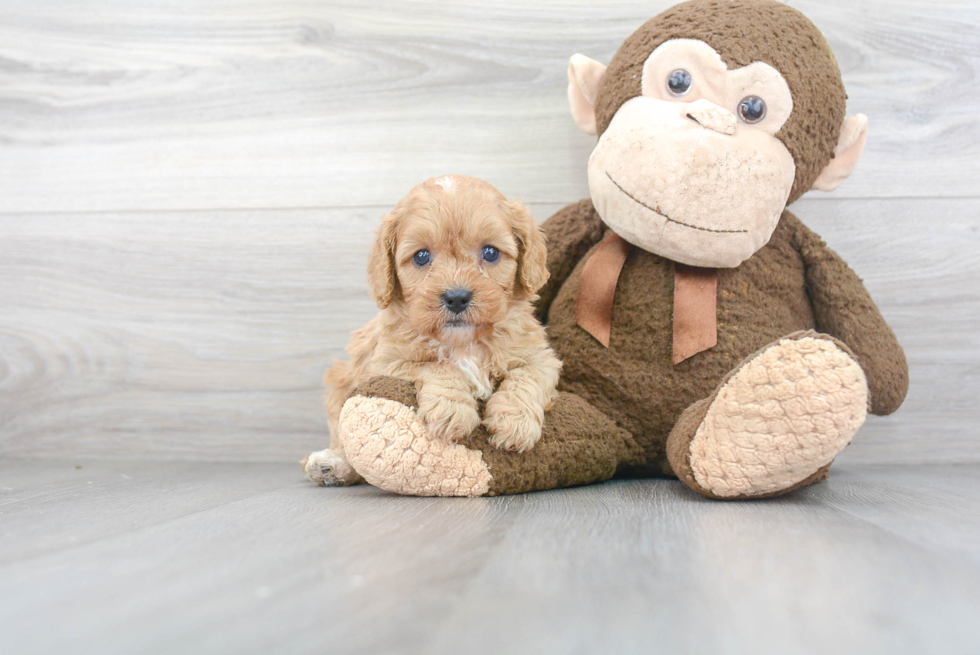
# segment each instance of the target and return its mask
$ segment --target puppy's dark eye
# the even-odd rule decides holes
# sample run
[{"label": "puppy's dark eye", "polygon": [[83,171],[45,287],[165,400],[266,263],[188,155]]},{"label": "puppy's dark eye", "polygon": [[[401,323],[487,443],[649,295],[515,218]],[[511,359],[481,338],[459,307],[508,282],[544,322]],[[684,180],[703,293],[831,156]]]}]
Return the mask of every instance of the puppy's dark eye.
[{"label": "puppy's dark eye", "polygon": [[667,87],[672,96],[683,96],[689,91],[692,85],[692,76],[686,69],[676,69],[667,77]]},{"label": "puppy's dark eye", "polygon": [[430,263],[430,254],[428,250],[419,250],[413,257],[413,261],[418,267],[423,267]]},{"label": "puppy's dark eye", "polygon": [[746,96],[740,103],[738,109],[738,115],[745,123],[752,124],[760,122],[766,116],[766,104],[763,99],[757,96]]},{"label": "puppy's dark eye", "polygon": [[500,251],[496,248],[492,246],[485,246],[482,252],[482,256],[484,260],[490,263],[493,263],[499,260],[500,256]]}]

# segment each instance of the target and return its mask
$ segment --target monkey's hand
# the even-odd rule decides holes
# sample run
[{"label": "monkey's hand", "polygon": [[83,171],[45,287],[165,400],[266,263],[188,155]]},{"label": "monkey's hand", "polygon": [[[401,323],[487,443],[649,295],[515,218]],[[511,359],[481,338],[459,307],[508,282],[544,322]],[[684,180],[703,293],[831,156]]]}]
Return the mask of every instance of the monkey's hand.
[{"label": "monkey's hand", "polygon": [[887,415],[898,409],[907,394],[909,383],[908,365],[903,349],[860,279],[839,255],[826,246],[819,237],[797,221],[797,241],[806,266],[807,289],[814,311],[817,329],[840,340],[851,349],[866,375],[870,394],[870,411],[878,415]]}]

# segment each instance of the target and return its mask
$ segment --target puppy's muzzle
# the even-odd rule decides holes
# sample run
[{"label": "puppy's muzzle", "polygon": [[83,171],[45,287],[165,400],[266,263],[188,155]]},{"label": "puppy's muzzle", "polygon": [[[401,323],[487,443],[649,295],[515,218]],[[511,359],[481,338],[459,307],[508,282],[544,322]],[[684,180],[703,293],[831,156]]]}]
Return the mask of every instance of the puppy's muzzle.
[{"label": "puppy's muzzle", "polygon": [[472,299],[472,290],[464,288],[454,288],[443,292],[442,299],[443,304],[449,312],[458,315],[465,311],[468,307]]}]

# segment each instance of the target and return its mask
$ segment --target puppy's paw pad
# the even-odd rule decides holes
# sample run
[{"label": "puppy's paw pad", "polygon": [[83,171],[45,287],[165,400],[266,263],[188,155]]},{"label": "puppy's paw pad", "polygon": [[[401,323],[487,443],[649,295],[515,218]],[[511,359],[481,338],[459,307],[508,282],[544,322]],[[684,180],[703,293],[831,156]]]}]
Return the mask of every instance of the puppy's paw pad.
[{"label": "puppy's paw pad", "polygon": [[361,478],[346,459],[330,450],[326,450],[315,452],[310,455],[302,462],[304,471],[311,481],[320,486],[346,486],[360,482]]}]

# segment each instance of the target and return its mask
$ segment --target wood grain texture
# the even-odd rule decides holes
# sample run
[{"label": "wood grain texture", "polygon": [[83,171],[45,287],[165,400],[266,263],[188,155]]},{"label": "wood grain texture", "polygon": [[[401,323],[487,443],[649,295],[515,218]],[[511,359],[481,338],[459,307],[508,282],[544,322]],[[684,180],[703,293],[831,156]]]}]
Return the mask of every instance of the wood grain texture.
[{"label": "wood grain texture", "polygon": [[[486,177],[510,196],[526,199],[539,219],[587,194],[586,161],[594,140],[575,130],[565,100],[567,58],[578,51],[607,62],[624,37],[672,1],[606,3],[578,0],[515,4],[481,0],[400,2],[221,0],[204,5],[188,0],[0,1],[0,455],[238,460],[293,460],[327,441],[319,394],[321,372],[376,310],[366,295],[364,269],[370,234],[380,217],[409,187],[431,175],[455,171]],[[980,5],[960,0],[791,1],[818,24],[838,56],[850,94],[850,109],[871,116],[871,135],[865,159],[852,179],[832,196],[811,195],[794,209],[861,273],[906,348],[912,369],[912,390],[903,410],[891,418],[870,420],[842,461],[980,461],[975,399],[980,391],[978,256],[980,153]]]},{"label": "wood grain texture", "polygon": [[[365,263],[372,232],[386,208],[361,209],[98,214],[19,215],[0,218],[0,456],[148,457],[228,460],[293,460],[326,444],[326,427],[320,399],[320,378],[330,360],[342,356],[350,331],[364,325],[377,310],[367,296]],[[906,349],[911,369],[911,391],[903,408],[891,418],[871,417],[841,460],[867,462],[980,461],[980,443],[975,437],[980,387],[980,200],[802,200],[793,210],[841,253],[861,276]],[[557,205],[531,205],[534,216],[548,216]]]},{"label": "wood grain texture", "polygon": [[[586,195],[585,163],[595,140],[578,133],[569,116],[565,96],[567,57],[580,51],[607,63],[623,38],[673,0],[606,2],[563,0],[530,3],[403,1],[222,0],[204,5],[192,0],[97,0],[93,2],[2,0],[0,16],[0,212],[102,211],[363,206],[391,205],[419,180],[449,171],[477,175],[528,201],[566,203]],[[849,111],[870,115],[871,135],[864,162],[836,197],[976,197],[980,163],[980,5],[962,0],[847,1],[792,1],[822,29],[837,54],[850,95]]]},{"label": "wood grain texture", "polygon": [[0,460],[0,651],[98,653],[222,652],[483,653],[971,653],[980,639],[976,616],[980,609],[980,470],[977,465],[915,466],[839,466],[827,481],[782,499],[744,503],[707,502],[674,481],[632,481],[504,498],[426,499],[394,496],[369,487],[320,489],[303,480],[298,468],[279,464],[118,463],[74,464]]}]

